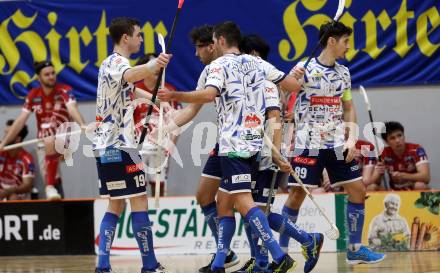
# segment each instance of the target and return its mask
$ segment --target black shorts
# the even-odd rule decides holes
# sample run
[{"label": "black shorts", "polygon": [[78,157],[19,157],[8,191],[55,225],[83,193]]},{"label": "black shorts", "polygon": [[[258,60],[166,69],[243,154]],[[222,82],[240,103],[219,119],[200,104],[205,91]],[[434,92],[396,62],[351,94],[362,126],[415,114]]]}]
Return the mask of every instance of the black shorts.
[{"label": "black shorts", "polygon": [[136,149],[117,148],[109,147],[105,149],[95,151],[96,155],[96,159],[99,181],[99,192],[102,197],[108,197],[112,199],[124,199],[146,194],[147,193],[146,184],[146,176],[143,170],[143,162],[139,153]]},{"label": "black shorts", "polygon": [[[345,162],[346,153],[342,153],[342,147],[329,149],[312,150],[304,149],[300,155],[293,157],[291,164],[293,169],[304,184],[308,187],[315,188],[319,187],[321,183],[322,173],[324,168],[327,170],[332,187],[337,187],[347,183],[356,182],[362,178],[357,161],[353,159],[350,163]],[[299,186],[294,179],[290,175],[289,180],[289,186]],[[343,155],[341,158],[338,158],[338,154]]]}]

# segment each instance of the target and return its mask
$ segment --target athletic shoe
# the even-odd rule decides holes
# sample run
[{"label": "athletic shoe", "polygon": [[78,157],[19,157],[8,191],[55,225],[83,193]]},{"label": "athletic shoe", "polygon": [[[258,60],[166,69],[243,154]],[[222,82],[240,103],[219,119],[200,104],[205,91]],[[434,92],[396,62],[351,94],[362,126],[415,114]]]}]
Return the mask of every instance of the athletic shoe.
[{"label": "athletic shoe", "polygon": [[297,265],[297,262],[290,257],[290,256],[286,254],[280,263],[278,264],[275,262],[272,263],[270,267],[270,271],[271,269],[273,273],[286,273],[293,272],[293,271]]},{"label": "athletic shoe", "polygon": [[95,268],[95,273],[110,273],[112,270],[109,268],[102,269],[98,268]]},{"label": "athletic shoe", "polygon": [[231,250],[230,250],[225,260],[224,267],[225,269],[236,265],[241,261],[237,258],[239,257]]},{"label": "athletic shoe", "polygon": [[46,193],[46,198],[49,200],[60,200],[61,198],[61,196],[58,192],[54,186],[47,185],[45,189]]},{"label": "athletic shoe", "polygon": [[[236,254],[231,250],[230,250],[225,260],[224,267],[224,268],[228,268],[233,266],[239,263],[239,260]],[[211,272],[207,270],[211,270],[211,266],[215,258],[216,253],[213,253],[212,256],[211,260],[208,265],[205,266],[199,269],[199,272],[202,273]]]},{"label": "athletic shoe", "polygon": [[255,258],[250,258],[241,268],[236,271],[235,271],[231,273],[237,273],[252,272],[253,268],[255,265]]},{"label": "athletic shoe", "polygon": [[319,258],[320,252],[321,249],[323,244],[324,238],[323,234],[319,233],[311,233],[312,240],[310,243],[302,245],[302,253],[304,257],[306,260],[304,267],[304,273],[308,273],[313,270]]},{"label": "athletic shoe", "polygon": [[141,273],[171,273],[166,269],[159,263],[157,268],[154,270],[153,271],[149,270],[141,270]]},{"label": "athletic shoe", "polygon": [[384,253],[380,253],[374,252],[368,248],[364,246],[361,246],[358,251],[353,251],[349,250],[347,251],[347,255],[346,262],[351,265],[362,264],[362,263],[369,264],[377,263],[385,259],[386,255]]}]

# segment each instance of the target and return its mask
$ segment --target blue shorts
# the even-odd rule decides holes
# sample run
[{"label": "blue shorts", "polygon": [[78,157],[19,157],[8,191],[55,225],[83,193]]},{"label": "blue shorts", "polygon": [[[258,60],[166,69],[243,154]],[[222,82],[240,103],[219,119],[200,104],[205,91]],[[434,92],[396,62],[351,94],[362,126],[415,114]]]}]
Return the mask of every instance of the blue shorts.
[{"label": "blue shorts", "polygon": [[[258,171],[256,175],[256,179],[252,183],[252,196],[254,201],[256,205],[261,206],[266,206],[268,199],[273,176],[275,172],[273,170],[267,169],[268,170]],[[274,188],[273,195],[274,197],[278,187],[283,174],[282,172],[277,172]],[[275,198],[272,198],[271,205],[273,204]]]},{"label": "blue shorts", "polygon": [[[355,159],[349,163],[345,162],[346,153],[342,153],[342,147],[338,148],[314,150],[304,149],[301,154],[293,157],[291,163],[293,169],[301,180],[307,185],[312,188],[316,188],[320,186],[321,182],[322,174],[324,168],[327,170],[332,187],[337,187],[347,183],[355,182],[362,178],[357,161]],[[289,180],[289,186],[299,186],[294,179],[290,175]],[[337,159],[337,154],[341,154],[341,158]]]},{"label": "blue shorts", "polygon": [[222,173],[220,160],[219,153],[219,144],[217,143],[214,148],[209,155],[202,172],[201,176],[210,178],[218,180],[222,180]]},{"label": "blue shorts", "polygon": [[221,169],[223,174],[219,190],[231,194],[243,192],[247,192],[251,193],[251,187],[252,177],[255,176],[258,165],[257,156],[253,156],[249,158],[241,158],[224,156],[220,156]]},{"label": "blue shorts", "polygon": [[99,192],[102,197],[109,197],[112,199],[120,199],[133,197],[146,194],[146,177],[143,168],[143,163],[141,157],[136,149],[120,149],[109,147],[104,150],[95,151],[96,155],[96,159],[99,181]]}]

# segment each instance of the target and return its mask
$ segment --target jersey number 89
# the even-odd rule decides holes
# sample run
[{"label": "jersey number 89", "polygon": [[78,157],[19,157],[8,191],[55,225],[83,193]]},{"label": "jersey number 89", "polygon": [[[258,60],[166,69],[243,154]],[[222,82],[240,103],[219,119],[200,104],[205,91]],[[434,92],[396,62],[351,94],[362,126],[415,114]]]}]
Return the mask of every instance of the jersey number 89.
[{"label": "jersey number 89", "polygon": [[307,175],[307,170],[306,168],[296,167],[295,168],[295,172],[298,177],[302,179],[305,179]]}]

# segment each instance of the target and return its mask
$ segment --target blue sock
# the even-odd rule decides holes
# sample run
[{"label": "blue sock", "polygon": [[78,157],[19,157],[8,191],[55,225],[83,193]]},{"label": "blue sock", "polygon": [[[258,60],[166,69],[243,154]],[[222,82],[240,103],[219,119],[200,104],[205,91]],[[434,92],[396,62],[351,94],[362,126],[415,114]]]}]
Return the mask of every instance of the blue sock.
[{"label": "blue sock", "polygon": [[258,245],[258,238],[259,240],[258,234],[255,233],[250,226],[249,221],[248,223],[246,219],[243,219],[244,223],[245,230],[249,243],[249,244],[251,251],[251,258],[255,259],[258,266],[262,268],[266,267],[268,264],[268,254],[267,250],[264,246]]},{"label": "blue sock", "polygon": [[230,216],[226,217],[219,218],[218,241],[217,248],[217,252],[214,260],[211,266],[211,270],[215,270],[219,268],[224,268],[224,263],[226,258],[229,251],[230,245],[235,229],[236,225],[235,221],[235,217]]},{"label": "blue sock", "polygon": [[158,267],[158,263],[155,256],[153,244],[153,238],[151,226],[152,226],[147,212],[132,212],[131,215],[132,219],[132,223],[133,233],[137,241],[140,251],[143,265],[142,270],[154,270]]},{"label": "blue sock", "polygon": [[[291,222],[296,224],[296,223],[298,216],[299,211],[297,210],[292,209],[286,206],[283,206],[282,211],[282,215],[288,218]],[[279,241],[280,246],[287,254],[288,250],[289,242],[290,238],[287,234],[283,233],[284,234],[280,234]]]},{"label": "blue sock", "polygon": [[[248,240],[251,253],[251,258],[255,258],[255,245],[253,240],[255,239],[251,228],[246,220],[247,219],[243,219],[245,232]],[[255,235],[257,240],[258,240],[258,236],[256,235]]]},{"label": "blue sock", "polygon": [[259,245],[259,238],[257,233],[256,233],[251,229],[252,242],[254,246],[255,252],[255,259],[256,265],[260,268],[265,268],[269,265],[269,260],[267,248],[263,245]]},{"label": "blue sock", "polygon": [[286,217],[279,214],[274,213],[270,213],[268,217],[268,222],[270,223],[270,227],[281,234],[285,234],[299,242],[303,245],[306,244],[312,240],[312,237],[306,232],[300,229],[297,225],[293,223]]},{"label": "blue sock", "polygon": [[119,218],[120,217],[116,215],[106,211],[102,220],[100,228],[99,242],[99,246],[98,263],[97,268],[104,269],[109,269],[111,268],[109,259],[110,251],[114,237],[117,224]]},{"label": "blue sock", "polygon": [[270,252],[272,256],[276,263],[279,263],[286,255],[281,249],[274,237],[269,226],[268,220],[262,210],[257,207],[254,207],[247,212],[246,219],[249,222],[252,229],[262,240],[264,244]]},{"label": "blue sock", "polygon": [[364,222],[365,210],[365,205],[363,202],[362,204],[352,203],[348,201],[347,208],[347,216],[346,214],[348,226],[349,242],[349,249],[353,251],[357,251],[361,244],[362,231]]},{"label": "blue sock", "polygon": [[218,223],[216,203],[215,201],[205,206],[201,206],[202,212],[203,213],[205,217],[205,221],[207,222],[210,229],[215,239],[216,245],[218,242]]}]

